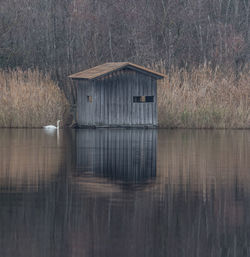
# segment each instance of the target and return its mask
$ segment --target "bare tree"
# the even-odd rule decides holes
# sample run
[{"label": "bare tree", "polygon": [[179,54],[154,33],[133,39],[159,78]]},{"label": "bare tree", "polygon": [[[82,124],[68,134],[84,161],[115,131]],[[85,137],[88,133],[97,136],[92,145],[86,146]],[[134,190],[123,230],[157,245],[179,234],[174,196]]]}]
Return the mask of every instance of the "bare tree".
[{"label": "bare tree", "polygon": [[24,69],[36,67],[45,72],[51,72],[54,79],[58,80],[61,86],[66,85],[65,79],[68,74],[107,61],[123,61],[127,60],[146,65],[163,59],[167,69],[173,66],[181,67],[186,65],[190,67],[206,62],[210,62],[215,65],[234,66],[237,73],[250,59],[250,0],[157,0],[153,1],[145,0],[104,0],[100,1],[96,0],[12,0],[6,1],[0,0],[0,68],[19,67]]}]

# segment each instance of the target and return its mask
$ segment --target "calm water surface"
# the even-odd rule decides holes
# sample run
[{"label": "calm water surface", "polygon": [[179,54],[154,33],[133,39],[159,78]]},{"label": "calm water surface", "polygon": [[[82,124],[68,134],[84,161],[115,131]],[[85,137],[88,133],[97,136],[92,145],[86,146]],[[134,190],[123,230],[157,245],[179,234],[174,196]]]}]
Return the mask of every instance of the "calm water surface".
[{"label": "calm water surface", "polygon": [[51,133],[38,129],[30,130],[0,129],[0,256],[7,257],[112,257],[122,256],[139,257],[169,256],[184,257],[201,256],[205,257],[218,256],[250,256],[250,131],[196,130],[135,130],[107,129],[63,131]]}]

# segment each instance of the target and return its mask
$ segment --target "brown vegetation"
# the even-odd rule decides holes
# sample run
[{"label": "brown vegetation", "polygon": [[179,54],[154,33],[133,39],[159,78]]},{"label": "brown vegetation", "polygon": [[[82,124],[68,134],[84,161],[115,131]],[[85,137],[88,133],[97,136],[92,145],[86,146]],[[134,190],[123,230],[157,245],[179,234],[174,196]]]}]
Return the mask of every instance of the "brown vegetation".
[{"label": "brown vegetation", "polygon": [[32,70],[23,71],[20,69],[15,70],[5,71],[0,70],[0,90],[1,94],[0,99],[0,127],[40,127],[49,123],[55,123],[57,119],[62,119],[67,109],[68,103],[64,95],[55,83],[51,79],[49,75],[44,75],[37,70],[31,71]]},{"label": "brown vegetation", "polygon": [[223,72],[220,68],[214,69],[207,65],[203,65],[190,71],[183,69],[172,69],[169,73],[169,77],[159,84],[158,91],[159,123],[160,127],[181,128],[250,128],[250,70],[246,67],[237,77],[231,68]]},{"label": "brown vegetation", "polygon": [[[247,67],[237,76],[233,70],[222,71],[220,68],[214,69],[207,65],[203,65],[190,71],[183,69],[171,69],[167,79],[159,83],[158,90],[159,127],[176,128],[250,128],[250,71]],[[63,93],[51,79],[49,75],[44,75],[37,70],[33,71],[23,71],[18,69],[9,71],[0,71],[0,88],[1,92],[0,101],[0,127],[40,127],[46,124],[55,123],[57,119],[62,119],[67,112],[68,108],[68,103]],[[165,65],[161,63],[152,67],[156,70],[164,72]]]}]

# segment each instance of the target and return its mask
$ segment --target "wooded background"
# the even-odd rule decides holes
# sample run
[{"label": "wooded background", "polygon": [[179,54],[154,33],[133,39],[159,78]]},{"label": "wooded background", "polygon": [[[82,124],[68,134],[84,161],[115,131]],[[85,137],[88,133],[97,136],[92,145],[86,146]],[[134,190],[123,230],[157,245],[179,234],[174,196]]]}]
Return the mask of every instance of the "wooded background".
[{"label": "wooded background", "polygon": [[65,83],[66,76],[74,72],[109,61],[129,61],[144,65],[148,65],[162,60],[167,71],[172,67],[191,67],[208,62],[213,66],[220,65],[224,67],[232,66],[237,73],[250,59],[250,0],[244,0],[95,0],[0,0],[0,69],[20,67],[24,69],[31,68],[37,68],[42,71],[51,73],[54,79],[58,81],[61,86]]}]

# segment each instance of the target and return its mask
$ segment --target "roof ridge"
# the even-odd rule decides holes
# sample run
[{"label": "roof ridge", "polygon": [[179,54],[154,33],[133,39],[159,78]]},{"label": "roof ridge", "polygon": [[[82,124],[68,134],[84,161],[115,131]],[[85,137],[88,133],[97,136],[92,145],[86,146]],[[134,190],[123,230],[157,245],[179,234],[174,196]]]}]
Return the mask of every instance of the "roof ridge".
[{"label": "roof ridge", "polygon": [[158,78],[156,79],[161,79],[165,77],[165,75],[161,73],[157,72],[154,71],[148,68],[129,62],[109,62],[87,69],[71,75],[69,77],[73,79],[85,79],[89,80],[96,79],[111,73],[117,70],[119,70],[127,66],[129,66],[133,69],[139,72],[142,72],[147,73],[152,76]]}]

